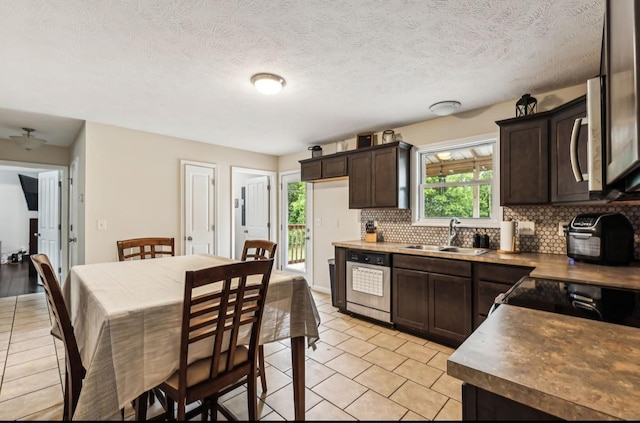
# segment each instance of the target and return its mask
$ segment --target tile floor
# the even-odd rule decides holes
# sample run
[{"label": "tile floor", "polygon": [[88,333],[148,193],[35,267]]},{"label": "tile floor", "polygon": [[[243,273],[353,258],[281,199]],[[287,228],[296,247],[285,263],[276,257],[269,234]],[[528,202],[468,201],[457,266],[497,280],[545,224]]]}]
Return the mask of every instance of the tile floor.
[{"label": "tile floor", "polygon": [[[461,420],[461,381],[446,375],[446,361],[453,349],[385,327],[341,314],[332,306],[328,294],[313,292],[321,316],[320,337],[316,350],[307,349],[306,374],[306,416],[308,420]],[[0,420],[60,420],[62,413],[62,377],[64,373],[64,347],[50,335],[51,320],[44,292],[0,299]],[[293,420],[291,355],[288,341],[265,344],[265,355],[268,392],[261,395],[259,403],[260,420]],[[224,404],[241,419],[246,419],[246,390],[239,388],[223,397]],[[127,420],[133,419],[133,411],[129,406],[125,411]]]}]

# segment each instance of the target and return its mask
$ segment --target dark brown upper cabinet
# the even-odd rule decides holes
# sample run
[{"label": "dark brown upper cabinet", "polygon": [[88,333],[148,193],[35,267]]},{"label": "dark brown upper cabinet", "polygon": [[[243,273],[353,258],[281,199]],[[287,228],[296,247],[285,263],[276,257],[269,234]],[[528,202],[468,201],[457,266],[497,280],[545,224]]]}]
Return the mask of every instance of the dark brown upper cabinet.
[{"label": "dark brown upper cabinet", "polygon": [[319,157],[300,161],[301,167],[301,180],[304,181],[311,182],[324,179],[329,179],[347,176],[347,169],[348,157],[347,153],[338,153],[323,157]]},{"label": "dark brown upper cabinet", "polygon": [[376,208],[398,208],[405,209],[410,207],[410,155],[411,145],[401,142],[394,142],[361,149],[348,155],[349,195],[349,209]]},{"label": "dark brown upper cabinet", "polygon": [[508,119],[496,122],[500,127],[500,202],[502,206],[509,205],[532,204],[545,204],[549,202],[549,126],[548,113],[539,113],[531,116]]},{"label": "dark brown upper cabinet", "polygon": [[[586,96],[583,96],[555,109],[550,121],[550,137],[551,153],[550,157],[551,169],[551,203],[584,202],[589,201],[588,181],[576,182],[571,166],[570,152],[572,132],[576,119],[586,117]],[[587,168],[587,159],[588,127],[585,125],[580,129],[577,144],[578,158],[583,170]]]}]

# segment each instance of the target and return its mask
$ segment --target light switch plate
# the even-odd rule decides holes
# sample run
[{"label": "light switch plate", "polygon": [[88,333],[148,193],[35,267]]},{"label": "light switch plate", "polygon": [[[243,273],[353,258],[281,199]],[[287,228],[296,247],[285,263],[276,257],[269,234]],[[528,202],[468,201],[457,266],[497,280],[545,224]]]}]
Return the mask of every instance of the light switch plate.
[{"label": "light switch plate", "polygon": [[107,221],[103,219],[99,219],[97,222],[97,226],[98,230],[106,230],[107,228]]},{"label": "light switch plate", "polygon": [[518,224],[518,230],[520,235],[534,235],[535,233],[535,226],[534,222],[530,221],[519,221]]},{"label": "light switch plate", "polygon": [[558,225],[558,236],[565,236],[565,230],[568,226],[571,223],[568,221],[564,222],[559,222]]}]

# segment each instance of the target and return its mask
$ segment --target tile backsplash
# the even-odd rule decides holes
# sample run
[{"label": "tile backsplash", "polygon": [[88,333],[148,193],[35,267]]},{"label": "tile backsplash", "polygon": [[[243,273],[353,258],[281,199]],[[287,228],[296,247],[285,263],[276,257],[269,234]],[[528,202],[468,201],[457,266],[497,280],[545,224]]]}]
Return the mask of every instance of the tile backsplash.
[{"label": "tile backsplash", "polygon": [[[523,252],[534,252],[566,255],[566,245],[565,236],[558,236],[558,222],[569,222],[575,215],[583,213],[610,212],[618,212],[624,214],[631,222],[635,231],[634,242],[634,255],[636,259],[640,259],[640,205],[617,205],[581,206],[516,206],[503,208],[505,218],[510,217],[516,221],[532,221],[535,225],[535,235],[516,235],[516,247]],[[365,223],[370,220],[375,220],[378,224],[378,236],[380,241],[404,243],[433,244],[446,244],[448,236],[448,227],[411,226],[411,211],[407,209],[363,209],[360,216],[361,230],[361,239],[364,239]],[[459,228],[457,245],[468,247],[472,247],[475,228]],[[491,249],[498,249],[500,242],[500,228],[490,228],[488,229],[477,229],[479,233],[489,235]]]}]

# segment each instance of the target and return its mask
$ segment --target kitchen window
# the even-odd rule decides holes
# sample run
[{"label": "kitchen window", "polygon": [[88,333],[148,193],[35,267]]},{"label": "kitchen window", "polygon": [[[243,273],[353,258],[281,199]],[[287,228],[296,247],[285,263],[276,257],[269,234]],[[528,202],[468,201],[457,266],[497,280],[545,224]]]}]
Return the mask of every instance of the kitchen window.
[{"label": "kitchen window", "polygon": [[416,200],[413,209],[413,223],[417,225],[434,226],[446,226],[454,216],[462,220],[462,226],[473,227],[499,227],[499,188],[497,135],[487,135],[425,146],[418,148],[414,159],[417,172],[415,179]]}]

